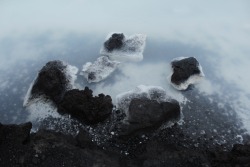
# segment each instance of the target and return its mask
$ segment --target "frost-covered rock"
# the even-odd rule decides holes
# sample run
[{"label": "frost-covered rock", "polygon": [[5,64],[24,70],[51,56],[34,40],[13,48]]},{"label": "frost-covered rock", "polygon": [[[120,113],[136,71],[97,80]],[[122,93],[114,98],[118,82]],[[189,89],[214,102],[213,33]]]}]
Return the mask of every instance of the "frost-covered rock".
[{"label": "frost-covered rock", "polygon": [[87,87],[86,86],[84,90],[73,89],[66,92],[59,106],[58,112],[64,114],[64,113],[72,115],[73,117],[86,124],[94,124],[100,122],[104,120],[111,114],[113,107],[112,100],[110,96],[109,95],[99,94],[98,96],[94,97],[93,98],[92,92],[93,94],[92,90]]},{"label": "frost-covered rock", "polygon": [[39,72],[37,77],[33,82],[30,87],[26,95],[24,102],[24,106],[28,105],[29,102],[35,99],[39,98],[43,98],[52,100],[55,104],[58,104],[61,100],[63,96],[66,91],[73,88],[74,86],[74,82],[76,78],[76,74],[78,70],[76,67],[67,64],[61,61],[57,60],[55,61],[51,61],[46,64]]},{"label": "frost-covered rock", "polygon": [[137,34],[129,36],[125,36],[121,33],[112,33],[108,35],[106,40],[103,45],[100,51],[100,54],[108,56],[111,60],[126,61],[141,61],[143,58],[143,52],[145,47],[146,39],[146,35],[141,34]]},{"label": "frost-covered rock", "polygon": [[98,82],[106,78],[112,73],[114,72],[117,67],[120,63],[117,61],[112,61],[106,56],[101,56],[93,63],[89,62],[84,65],[83,64],[83,68],[81,74],[82,75],[86,78],[89,83],[94,82]]},{"label": "frost-covered rock", "polygon": [[123,124],[118,125],[118,134],[122,136],[124,135],[127,136],[139,131],[143,131],[148,129],[157,128],[163,124],[164,123],[172,123],[178,121],[180,118],[180,106],[178,102],[174,100],[170,102],[159,102],[155,100],[151,100],[147,98],[133,98],[129,106],[128,115],[126,119],[127,120],[124,120]]},{"label": "frost-covered rock", "polygon": [[179,57],[181,58],[177,58],[172,61],[171,64],[173,72],[171,76],[171,82],[173,86],[174,87],[179,90],[186,90],[189,86],[190,85],[197,83],[203,76],[204,78],[204,72],[203,74],[202,68],[197,60],[193,57],[185,58],[187,57]]},{"label": "frost-covered rock", "polygon": [[120,33],[114,33],[104,44],[105,49],[109,52],[113,51],[115,49],[120,49],[124,44],[124,39],[125,37],[123,33],[119,34]]},{"label": "frost-covered rock", "polygon": [[139,85],[133,90],[123,93],[120,94],[116,96],[117,108],[127,112],[132,99],[137,98],[147,98],[151,100],[155,100],[159,102],[165,101],[169,99],[164,89],[160,87],[156,86],[151,86]]}]

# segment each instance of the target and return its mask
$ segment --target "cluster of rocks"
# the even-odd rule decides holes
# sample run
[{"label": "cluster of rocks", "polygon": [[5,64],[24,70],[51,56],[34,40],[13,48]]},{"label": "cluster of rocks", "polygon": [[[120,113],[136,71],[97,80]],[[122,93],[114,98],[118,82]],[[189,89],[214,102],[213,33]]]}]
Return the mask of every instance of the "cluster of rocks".
[{"label": "cluster of rocks", "polygon": [[[118,151],[107,148],[103,149],[93,142],[89,132],[81,129],[75,137],[52,131],[40,130],[36,133],[30,133],[31,123],[27,123],[20,125],[4,125],[0,124],[0,150],[9,150],[7,154],[0,153],[0,166],[6,166],[8,164],[20,166],[217,166],[226,165],[230,166],[250,164],[250,145],[234,145],[232,150],[225,150],[222,148],[217,148],[209,149],[205,147],[197,148],[182,146],[180,140],[186,140],[182,142],[190,142],[179,129],[170,128],[164,129],[166,133],[160,136],[156,136],[149,141],[135,147],[133,156],[127,156]],[[128,138],[136,139],[141,134],[145,132],[150,133],[164,124],[170,124],[176,126],[176,122],[180,120],[181,114],[181,108],[179,103],[175,100],[168,97],[166,92],[163,88],[153,86],[149,87],[141,85],[134,90],[117,95],[117,109],[112,103],[112,98],[108,95],[100,94],[97,96],[93,96],[93,91],[86,86],[84,90],[74,89],[72,83],[74,77],[67,73],[68,65],[60,61],[50,61],[40,71],[28,93],[26,104],[36,98],[41,97],[51,100],[57,107],[60,114],[68,114],[85,125],[94,125],[105,122],[111,124],[109,121],[120,109],[124,116],[115,120],[114,125],[110,126],[110,132],[117,135],[112,138],[114,146]],[[82,75],[90,82],[98,82],[109,76],[116,68],[120,62],[116,60],[118,54],[120,59],[125,55],[134,55],[135,53],[141,57],[145,44],[145,35],[138,35],[127,37],[122,34],[112,34],[103,45],[103,47],[100,52],[103,56],[99,57],[95,63],[88,63],[83,66]],[[198,61],[193,57],[181,58],[174,59],[171,63],[173,73],[170,78],[172,85],[179,90],[186,90],[191,85],[196,83],[200,78],[204,76],[202,69]],[[169,138],[173,135],[173,129],[174,129],[177,137],[175,141]]]},{"label": "cluster of rocks", "polygon": [[127,37],[122,33],[114,33],[110,35],[109,34],[101,49],[100,54],[103,55],[99,57],[94,63],[88,62],[85,64],[83,66],[81,73],[87,80],[89,83],[94,82],[99,82],[105,79],[113,73],[117,68],[120,63],[124,61],[141,61],[143,58],[143,52],[145,45],[146,36],[141,34],[137,34],[132,36]]},{"label": "cluster of rocks", "polygon": [[67,66],[66,64],[60,61],[51,61],[46,64],[40,71],[36,79],[35,80],[33,85],[28,92],[27,102],[24,102],[28,105],[34,99],[41,97],[44,99],[48,99],[54,102],[54,103],[58,108],[58,112],[64,114],[66,113],[77,119],[83,123],[88,124],[92,124],[97,123],[104,120],[111,114],[113,107],[112,100],[109,95],[99,94],[98,97],[94,97],[91,90],[86,86],[85,90],[72,89],[73,87],[70,82],[71,76],[67,74],[66,70]]},{"label": "cluster of rocks", "polygon": [[[126,166],[142,166],[146,167],[153,166],[161,167],[166,166],[208,166],[206,167],[225,166],[231,167],[238,166],[249,166],[250,162],[250,144],[235,144],[231,150],[227,151],[220,147],[212,149],[206,149],[183,147],[177,141],[167,140],[162,142],[158,136],[146,143],[142,144],[135,149],[136,155],[134,156],[129,156],[107,149],[105,150],[93,143],[90,136],[84,130],[80,130],[77,136],[66,135],[61,133],[45,130],[40,130],[35,133],[30,133],[32,126],[31,122],[18,125],[4,125],[0,124],[0,166],[42,166],[51,166],[55,167],[64,166]],[[168,138],[168,135],[163,137]]]}]

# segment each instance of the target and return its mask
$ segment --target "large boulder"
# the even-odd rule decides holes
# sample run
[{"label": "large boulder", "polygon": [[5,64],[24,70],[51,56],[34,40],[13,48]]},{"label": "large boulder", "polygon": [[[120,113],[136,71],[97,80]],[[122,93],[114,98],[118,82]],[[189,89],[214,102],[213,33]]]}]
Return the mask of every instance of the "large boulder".
[{"label": "large boulder", "polygon": [[179,90],[183,90],[187,89],[189,85],[194,84],[202,77],[204,76],[202,69],[198,61],[193,57],[188,57],[190,58],[178,58],[172,61],[171,64],[173,72],[173,73],[171,76],[171,82],[174,87]]},{"label": "large boulder", "polygon": [[135,132],[146,129],[152,128],[156,128],[160,126],[164,123],[169,123],[178,121],[180,118],[180,107],[178,102],[174,100],[170,102],[164,101],[166,102],[159,102],[155,100],[151,100],[147,98],[135,98],[130,101],[129,109],[127,115],[127,117],[124,124],[119,125],[119,133],[121,136],[125,135],[129,135]]},{"label": "large boulder", "polygon": [[61,103],[59,105],[59,110],[58,108],[59,113],[66,113],[71,115],[80,121],[86,124],[94,124],[100,122],[104,120],[111,114],[113,106],[111,97],[109,95],[99,94],[97,98],[97,96],[93,97],[92,92],[92,90],[87,87],[86,86],[84,90],[79,90],[75,89],[67,91],[64,96]]},{"label": "large boulder", "polygon": [[107,50],[109,52],[113,51],[115,49],[119,49],[123,46],[124,42],[123,41],[125,37],[123,34],[124,33],[114,33],[104,44],[104,46]]},{"label": "large boulder", "polygon": [[74,82],[75,76],[74,76],[77,72],[77,68],[69,65],[61,61],[57,60],[55,61],[51,61],[46,64],[39,72],[37,77],[34,82],[29,91],[27,92],[26,99],[23,104],[26,105],[33,99],[41,97],[52,100],[55,104],[58,104],[61,100],[65,92],[73,87],[72,83]]}]

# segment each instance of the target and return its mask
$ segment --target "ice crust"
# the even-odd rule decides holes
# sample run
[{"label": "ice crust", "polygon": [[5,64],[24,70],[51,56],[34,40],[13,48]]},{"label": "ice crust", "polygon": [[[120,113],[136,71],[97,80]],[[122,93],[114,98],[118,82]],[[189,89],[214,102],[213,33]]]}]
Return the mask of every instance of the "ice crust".
[{"label": "ice crust", "polygon": [[112,61],[106,56],[102,56],[98,58],[94,63],[88,62],[84,65],[83,64],[83,68],[80,74],[84,76],[87,80],[89,83],[94,82],[99,82],[102,80],[106,79],[109,75],[115,71],[117,67],[120,63],[121,62],[116,61]]},{"label": "ice crust", "polygon": [[[200,62],[198,67],[200,71],[200,72],[201,73],[197,74],[191,76],[184,82],[179,85],[177,85],[172,82],[171,81],[171,77],[173,73],[173,69],[172,68],[172,72],[171,74],[168,78],[168,80],[175,89],[180,90],[186,90],[188,87],[190,85],[199,83],[204,76],[205,76],[203,72],[202,67],[200,64]],[[174,59],[173,58],[172,62],[175,61],[179,61],[183,59],[187,58],[189,57],[178,57]]]},{"label": "ice crust", "polygon": [[157,86],[151,86],[139,85],[134,89],[127,92],[122,93],[116,96],[117,108],[124,111],[126,114],[128,111],[128,110],[130,103],[133,98],[147,98],[151,100],[156,100],[159,102],[167,101],[171,99],[167,96],[167,95],[165,90],[161,87]]},{"label": "ice crust", "polygon": [[[134,34],[136,35],[127,36],[125,35],[124,41],[123,39],[124,45],[119,49],[114,49],[113,51],[109,52],[103,45],[100,51],[100,54],[108,56],[111,60],[115,60],[123,62],[129,61],[136,62],[143,60],[143,52],[145,47],[146,39],[146,35],[142,34]],[[107,40],[115,33],[111,33],[107,36],[106,40]]]}]

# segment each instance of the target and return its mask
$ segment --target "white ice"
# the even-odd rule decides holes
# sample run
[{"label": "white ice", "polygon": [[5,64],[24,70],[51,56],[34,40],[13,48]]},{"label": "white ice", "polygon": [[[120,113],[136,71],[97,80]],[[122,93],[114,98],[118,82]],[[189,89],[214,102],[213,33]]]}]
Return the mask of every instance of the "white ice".
[{"label": "white ice", "polygon": [[[87,80],[89,83],[94,82],[99,82],[105,79],[112,73],[116,70],[117,66],[121,63],[117,61],[112,61],[106,56],[102,56],[98,58],[94,63],[88,62],[84,65],[83,64],[83,68],[80,74],[84,76]],[[94,77],[89,77],[90,74],[93,74]]]},{"label": "white ice", "polygon": [[[175,89],[180,90],[185,90],[187,89],[189,85],[193,85],[199,83],[204,76],[205,76],[203,72],[202,67],[200,64],[200,62],[198,67],[200,71],[200,72],[201,73],[197,74],[191,76],[184,82],[179,85],[176,84],[171,82],[171,77],[173,73],[173,69],[172,68],[172,73],[168,78],[168,80]],[[187,57],[179,57],[172,60],[173,61],[177,61],[182,60],[186,58],[189,58]]]},{"label": "white ice", "polygon": [[[145,47],[146,39],[146,35],[142,34],[136,34],[134,35],[128,36],[124,35],[125,37],[124,42],[123,40],[124,44],[121,49],[114,49],[114,50],[110,52],[106,50],[104,46],[103,45],[100,51],[100,54],[108,56],[111,60],[115,60],[123,62],[129,61],[136,62],[143,60],[143,52]],[[107,40],[111,37],[113,33],[111,33],[107,36],[106,40]]]}]

